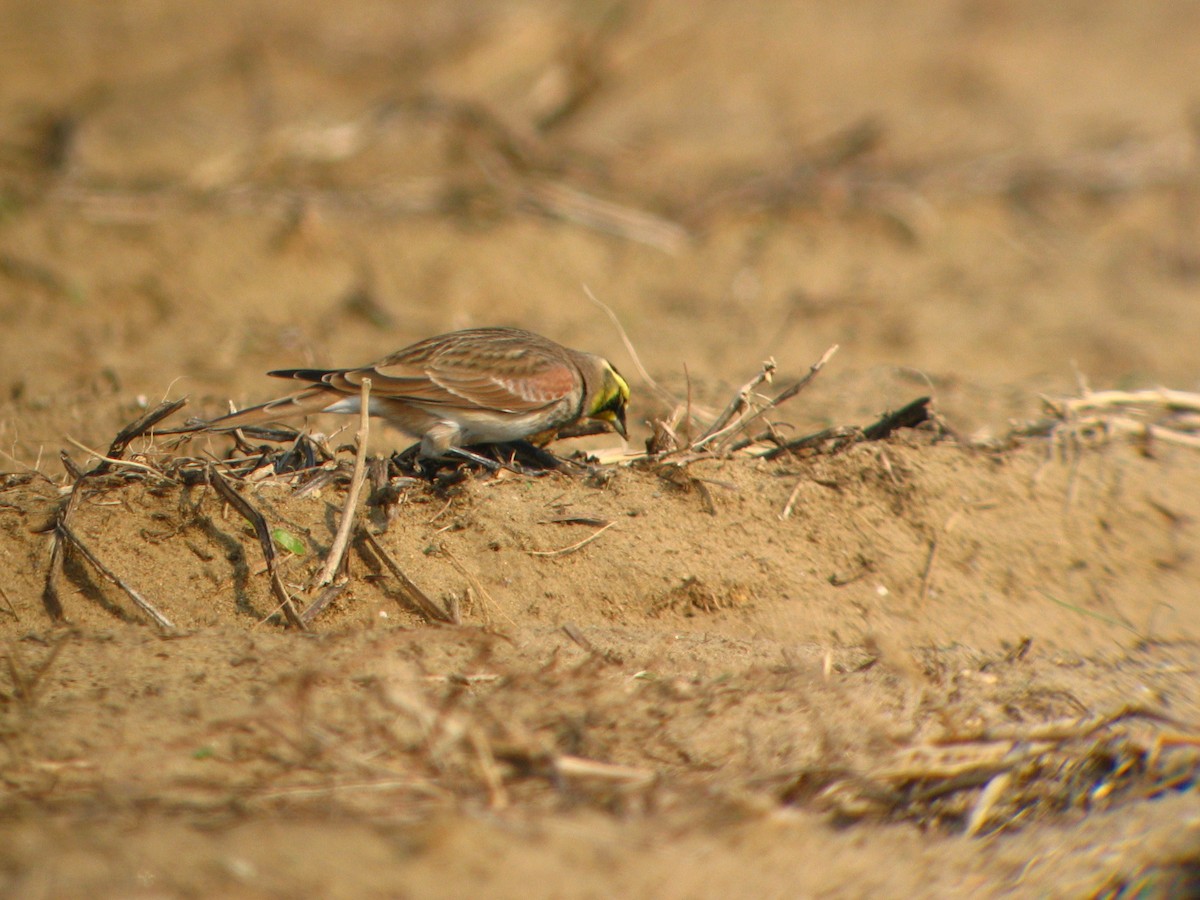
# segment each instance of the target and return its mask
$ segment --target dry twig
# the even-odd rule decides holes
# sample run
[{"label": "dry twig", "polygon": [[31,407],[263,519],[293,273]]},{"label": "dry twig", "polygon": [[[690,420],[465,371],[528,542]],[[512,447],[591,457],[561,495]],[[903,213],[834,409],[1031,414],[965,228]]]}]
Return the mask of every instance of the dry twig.
[{"label": "dry twig", "polygon": [[455,625],[461,624],[461,620],[457,615],[447,611],[436,604],[411,580],[384,549],[370,532],[361,528],[358,532],[359,537],[384,564],[399,582],[405,595],[413,605],[430,620]]},{"label": "dry twig", "polygon": [[335,599],[343,592],[348,585],[348,581],[341,582],[327,585],[319,592],[317,596],[300,614],[301,621],[307,626]]},{"label": "dry twig", "polygon": [[360,426],[357,436],[357,448],[352,478],[338,530],[323,567],[315,582],[315,586],[323,586],[332,582],[342,566],[356,519],[358,499],[365,479],[370,409],[369,402],[372,383],[371,378],[362,378],[360,399],[361,405]]},{"label": "dry twig", "polygon": [[920,397],[895,411],[886,413],[877,421],[865,427],[842,427],[827,429],[753,453],[765,459],[774,459],[785,453],[792,453],[816,447],[831,441],[834,452],[861,441],[875,441],[884,439],[900,428],[911,428],[930,420],[929,406],[931,402],[931,397]]},{"label": "dry twig", "polygon": [[759,372],[738,390],[734,397],[709,427],[692,445],[690,449],[694,452],[702,450],[709,443],[740,426],[740,422],[733,422],[734,418],[750,407],[750,399],[755,389],[764,382],[770,383],[777,365],[773,359],[768,359],[763,363]]},{"label": "dry twig", "polygon": [[[59,455],[73,483],[67,497],[55,513],[49,530],[53,532],[51,550],[42,597],[44,607],[53,620],[64,619],[64,610],[58,592],[57,582],[62,570],[65,544],[70,543],[105,577],[118,586],[161,627],[171,630],[174,626],[141,595],[107,569],[79,540],[69,528],[69,520],[83,496],[83,486],[88,479],[106,474],[114,464],[124,463],[123,456],[130,442],[152,429],[155,424],[176,411],[186,403],[186,399],[162,403],[122,430],[111,444],[107,455],[101,456],[90,450],[88,452],[99,458],[100,462],[90,470],[81,471],[64,452]],[[139,464],[131,464],[138,468],[144,468]]]},{"label": "dry twig", "polygon": [[[734,433],[747,427],[756,420],[794,397],[809,385],[838,350],[840,346],[835,344],[828,348],[822,356],[810,366],[810,372],[758,408],[749,402],[755,388],[765,381],[770,381],[775,365],[773,360],[768,360],[759,375],[741,388],[724,411],[702,436],[690,446],[693,451],[703,449],[705,445],[722,441]],[[732,451],[742,450],[749,446],[753,441],[743,439],[730,445]]]},{"label": "dry twig", "polygon": [[114,439],[105,457],[101,457],[101,463],[90,473],[98,475],[106,473],[114,462],[122,459],[129,444],[135,439],[151,431],[156,424],[174,413],[188,403],[186,397],[175,401],[165,401],[122,430]]},{"label": "dry twig", "polygon": [[160,612],[139,592],[106,567],[97,557],[78,537],[64,521],[56,525],[56,536],[80,553],[95,569],[101,575],[119,588],[130,598],[132,602],[165,631],[174,630],[175,626],[167,617]]},{"label": "dry twig", "polygon": [[283,582],[276,563],[276,557],[272,535],[263,515],[233,488],[215,467],[209,467],[207,473],[209,482],[223,499],[248,521],[254,529],[263,553],[269,576],[271,590],[278,601],[278,605],[291,625],[302,630],[306,628]]}]

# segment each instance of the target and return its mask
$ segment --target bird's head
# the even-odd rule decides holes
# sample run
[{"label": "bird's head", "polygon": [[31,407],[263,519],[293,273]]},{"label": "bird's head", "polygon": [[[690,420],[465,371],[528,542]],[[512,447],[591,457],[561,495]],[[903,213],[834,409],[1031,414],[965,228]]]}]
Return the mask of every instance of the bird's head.
[{"label": "bird's head", "polygon": [[601,360],[599,376],[594,383],[594,389],[585,407],[585,417],[605,422],[624,438],[627,438],[626,419],[626,407],[630,398],[629,385],[616,369],[607,360]]}]

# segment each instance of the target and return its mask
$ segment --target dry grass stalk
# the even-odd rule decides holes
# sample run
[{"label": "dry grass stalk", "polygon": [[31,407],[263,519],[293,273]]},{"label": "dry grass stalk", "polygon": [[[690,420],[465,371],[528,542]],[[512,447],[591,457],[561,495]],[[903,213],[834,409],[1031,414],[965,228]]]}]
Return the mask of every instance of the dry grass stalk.
[{"label": "dry grass stalk", "polygon": [[1014,428],[1012,437],[1047,436],[1065,447],[1070,442],[1106,442],[1118,437],[1127,437],[1200,449],[1200,393],[1161,388],[1133,391],[1091,391],[1084,386],[1079,397],[1061,399],[1041,398],[1051,417]]},{"label": "dry grass stalk", "polygon": [[685,247],[689,240],[688,232],[680,225],[642,210],[598,198],[561,182],[528,179],[522,184],[520,195],[524,201],[549,216],[601,232],[650,246],[671,254],[677,253]]},{"label": "dry grass stalk", "polygon": [[901,748],[890,761],[872,771],[869,776],[874,780],[889,782],[906,782],[913,781],[930,782],[950,780],[969,775],[981,775],[988,777],[994,773],[1011,769],[1024,760],[1045,752],[1054,745],[1048,741],[1031,741],[1027,743],[999,740],[946,745],[925,744]]},{"label": "dry grass stalk", "polygon": [[587,780],[611,783],[626,789],[634,789],[648,786],[655,781],[656,775],[652,770],[616,764],[602,762],[575,756],[561,755],[554,758],[553,763],[555,773],[564,780]]},{"label": "dry grass stalk", "polygon": [[585,538],[571,545],[555,550],[544,551],[536,550],[527,551],[533,556],[550,557],[563,556],[574,552],[589,544],[610,528],[614,526],[617,522],[613,521],[605,524],[592,534]]},{"label": "dry grass stalk", "polygon": [[1101,730],[1129,718],[1141,718],[1165,722],[1172,721],[1159,710],[1135,705],[1128,705],[1107,713],[1081,717],[1068,717],[1030,725],[1018,725],[1003,727],[993,726],[973,733],[948,735],[938,739],[937,744],[948,744],[1005,741],[1010,742],[1033,741],[1050,741],[1055,742],[1084,739]]},{"label": "dry grass stalk", "polygon": [[84,451],[106,468],[117,467],[132,469],[150,474],[168,481],[175,481],[160,469],[153,466],[112,456],[107,456],[83,444],[70,436],[66,436],[67,442],[78,449]]},{"label": "dry grass stalk", "polygon": [[476,594],[491,607],[496,609],[513,625],[517,624],[501,608],[475,575],[468,570],[445,546],[441,545],[438,552],[447,559],[451,564],[467,581]]},{"label": "dry grass stalk", "polygon": [[366,457],[369,432],[371,378],[363,378],[361,385],[361,406],[359,431],[356,437],[357,447],[352,478],[338,531],[322,569],[315,582],[315,586],[324,586],[332,582],[342,567],[357,514],[357,504],[366,476]]},{"label": "dry grass stalk", "polygon": [[[587,284],[583,284],[582,288],[586,297],[595,305],[602,310],[616,329],[626,351],[629,355],[640,378],[657,394],[669,402],[676,403],[676,398],[658,384],[649,373],[643,364],[639,355],[626,330],[615,312],[595,295]],[[689,409],[690,407],[690,382],[689,384]]]},{"label": "dry grass stalk", "polygon": [[292,496],[298,499],[320,490],[335,480],[341,470],[341,466],[335,462],[327,462],[322,465],[319,473],[310,477],[301,485],[294,489]]},{"label": "dry grass stalk", "polygon": [[1013,777],[1011,772],[1002,772],[991,779],[980,793],[968,817],[964,831],[964,835],[968,837],[976,836],[987,823],[994,809],[1009,788]]},{"label": "dry grass stalk", "polygon": [[1059,408],[1063,415],[1067,416],[1086,411],[1099,410],[1117,407],[1157,407],[1170,411],[1181,411],[1200,412],[1200,393],[1195,393],[1162,388],[1134,391],[1090,391],[1079,397],[1066,399],[1053,404]]},{"label": "dry grass stalk", "polygon": [[444,793],[428,779],[414,777],[405,779],[385,779],[367,782],[353,782],[315,786],[300,786],[257,791],[252,795],[255,800],[263,800],[322,798],[347,793],[360,792],[375,793],[399,791],[407,791],[412,793],[440,797]]},{"label": "dry grass stalk", "polygon": [[474,726],[467,728],[466,736],[476,756],[482,776],[489,793],[489,806],[495,810],[507,808],[509,801],[500,770],[490,743],[480,727]]},{"label": "dry grass stalk", "polygon": [[809,480],[806,476],[802,476],[797,482],[790,494],[779,516],[780,520],[787,520],[790,516],[794,508],[795,503],[799,496],[800,491],[804,484]]},{"label": "dry grass stalk", "polygon": [[[865,773],[837,772],[817,797],[842,818],[857,819],[873,815],[923,821],[948,819],[961,822],[966,834],[972,837],[997,828],[1008,828],[1043,806],[1048,810],[1113,801],[1119,791],[1133,791],[1147,797],[1194,783],[1200,759],[1193,751],[1200,739],[1189,733],[1172,745],[1188,748],[1188,752],[1168,763],[1159,758],[1170,737],[1117,724],[1132,716],[1163,720],[1159,712],[1126,706],[1108,714],[994,729],[967,738],[955,737],[898,749],[891,760]],[[980,791],[973,798],[966,791]]]}]

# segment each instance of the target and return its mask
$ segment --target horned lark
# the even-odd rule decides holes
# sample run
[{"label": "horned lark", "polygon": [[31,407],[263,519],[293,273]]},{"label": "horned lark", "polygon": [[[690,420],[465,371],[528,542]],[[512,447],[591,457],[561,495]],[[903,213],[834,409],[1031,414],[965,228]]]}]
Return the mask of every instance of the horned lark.
[{"label": "horned lark", "polygon": [[270,371],[268,375],[308,382],[309,386],[283,397],[209,421],[198,428],[224,431],[317,413],[360,413],[362,379],[371,378],[369,411],[419,440],[421,456],[440,459],[452,454],[479,459],[464,446],[526,440],[541,445],[553,440],[561,428],[587,418],[605,423],[626,437],[626,406],[630,396],[628,384],[607,359],[568,348],[539,335],[510,327],[466,329],[432,337],[404,348],[366,367],[343,369],[294,369]]}]

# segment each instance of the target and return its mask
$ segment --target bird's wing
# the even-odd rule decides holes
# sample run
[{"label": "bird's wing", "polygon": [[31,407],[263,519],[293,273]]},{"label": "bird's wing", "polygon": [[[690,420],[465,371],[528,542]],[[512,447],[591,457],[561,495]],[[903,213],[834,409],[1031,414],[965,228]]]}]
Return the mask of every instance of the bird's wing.
[{"label": "bird's wing", "polygon": [[372,395],[424,405],[472,409],[476,408],[519,413],[534,412],[559,402],[577,389],[579,376],[569,362],[553,357],[539,355],[524,365],[511,367],[508,372],[498,372],[484,360],[470,366],[459,360],[448,363],[435,359],[427,360],[419,366],[398,362],[384,362],[373,366],[333,373],[322,381],[336,389],[350,393],[359,390],[363,377],[372,379]]}]

